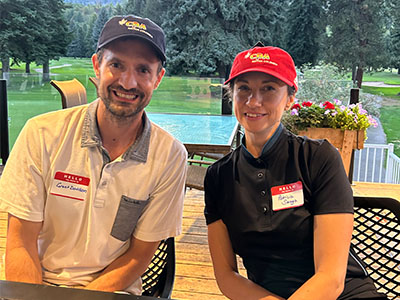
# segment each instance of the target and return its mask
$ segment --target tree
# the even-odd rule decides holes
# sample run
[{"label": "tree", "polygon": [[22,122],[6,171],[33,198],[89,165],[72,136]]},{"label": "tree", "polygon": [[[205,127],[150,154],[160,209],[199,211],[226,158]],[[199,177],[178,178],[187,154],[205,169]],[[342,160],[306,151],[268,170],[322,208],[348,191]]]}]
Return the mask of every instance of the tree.
[{"label": "tree", "polygon": [[345,70],[353,70],[353,81],[356,82],[360,89],[364,70],[367,66],[374,69],[385,66],[385,60],[387,57],[386,49],[384,46],[384,35],[382,21],[382,6],[380,1],[370,0],[336,0],[327,2],[327,10],[326,18],[328,22],[327,30],[327,34],[324,42],[326,46],[325,53],[327,62],[336,64]]},{"label": "tree", "polygon": [[201,75],[213,75],[217,72],[220,77],[226,77],[232,60],[237,53],[254,45],[258,40],[271,45],[275,38],[274,32],[269,29],[276,24],[279,7],[275,1],[248,1],[236,0],[232,1],[224,0],[213,1],[207,0],[181,0],[173,1],[163,1],[165,13],[162,26],[166,31],[168,44],[167,48],[168,70],[174,74],[186,74],[194,71]]},{"label": "tree", "polygon": [[9,59],[14,56],[16,52],[20,52],[18,41],[28,37],[26,32],[26,28],[29,27],[28,16],[34,13],[29,8],[25,7],[25,0],[2,0],[0,3],[0,58],[2,62],[2,70],[4,74],[9,72]]},{"label": "tree", "polygon": [[43,65],[43,81],[50,81],[49,72],[49,61],[53,59],[57,59],[61,56],[66,54],[67,47],[71,40],[71,35],[69,31],[67,22],[63,14],[66,7],[63,0],[47,0],[43,2],[43,10],[40,10],[41,17],[42,23],[41,21],[42,32],[45,32],[45,35],[40,35],[36,36],[35,42],[42,45],[41,50],[43,52],[35,52],[35,63]]},{"label": "tree", "polygon": [[292,0],[289,5],[288,16],[287,21],[286,48],[293,58],[297,66],[300,66],[306,63],[311,63],[313,66],[317,61],[320,50],[320,37],[323,31],[320,21],[322,13],[322,0]]},{"label": "tree", "polygon": [[109,9],[107,6],[103,6],[100,10],[100,11],[94,24],[92,32],[92,45],[94,50],[96,50],[97,46],[97,42],[100,35],[102,29],[104,25],[108,20],[110,16],[109,13]]},{"label": "tree", "polygon": [[390,66],[398,69],[398,74],[400,74],[400,2],[393,0],[386,0],[386,4],[388,8],[388,18],[389,22],[388,26],[389,36],[389,40],[390,62]]}]

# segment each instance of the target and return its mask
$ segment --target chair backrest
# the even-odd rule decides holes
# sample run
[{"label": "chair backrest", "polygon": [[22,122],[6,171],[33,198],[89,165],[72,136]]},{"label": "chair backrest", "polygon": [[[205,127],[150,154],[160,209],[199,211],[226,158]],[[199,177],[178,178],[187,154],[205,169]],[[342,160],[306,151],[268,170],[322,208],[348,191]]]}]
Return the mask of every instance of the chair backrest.
[{"label": "chair backrest", "polygon": [[383,293],[390,299],[394,299],[400,295],[400,201],[390,198],[354,197],[355,205],[354,226],[352,242],[355,251],[367,266],[367,270],[370,276],[373,280],[379,292]]},{"label": "chair backrest", "polygon": [[188,158],[188,163],[187,174],[186,178],[185,187],[192,188],[200,190],[204,190],[204,179],[207,171],[207,167],[213,163],[212,161],[203,160],[189,159]]},{"label": "chair backrest", "polygon": [[53,85],[59,92],[61,94],[62,106],[63,109],[79,105],[85,104],[87,103],[86,88],[75,78],[71,80],[61,81],[51,80],[51,85]]},{"label": "chair backrest", "polygon": [[148,296],[166,298],[170,298],[174,282],[175,272],[175,248],[174,239],[175,238],[171,237],[161,242],[149,266],[146,271],[142,276],[142,285],[143,295]]},{"label": "chair backrest", "polygon": [[98,78],[96,77],[89,77],[89,79],[93,84],[96,88],[97,90],[98,86]]}]

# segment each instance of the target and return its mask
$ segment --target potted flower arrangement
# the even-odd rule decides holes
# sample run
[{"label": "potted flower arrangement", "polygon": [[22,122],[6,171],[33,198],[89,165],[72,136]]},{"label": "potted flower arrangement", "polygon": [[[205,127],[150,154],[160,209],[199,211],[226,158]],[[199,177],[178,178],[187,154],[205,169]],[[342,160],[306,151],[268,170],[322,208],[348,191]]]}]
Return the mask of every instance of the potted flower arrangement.
[{"label": "potted flower arrangement", "polygon": [[338,149],[341,155],[347,174],[350,166],[351,153],[352,149],[362,149],[364,144],[366,129],[371,126],[377,127],[377,123],[373,118],[363,107],[361,103],[344,106],[339,100],[335,99],[332,102],[328,101],[318,104],[308,101],[300,103],[296,102],[288,113],[284,115],[282,122],[287,129],[298,135],[304,135],[316,139],[326,139]]}]

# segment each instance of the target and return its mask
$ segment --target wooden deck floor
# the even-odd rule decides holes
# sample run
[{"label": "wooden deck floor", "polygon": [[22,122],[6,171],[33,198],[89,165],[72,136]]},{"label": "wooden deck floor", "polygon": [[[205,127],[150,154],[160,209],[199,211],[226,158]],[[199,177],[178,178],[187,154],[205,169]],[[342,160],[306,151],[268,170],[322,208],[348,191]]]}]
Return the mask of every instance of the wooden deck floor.
[{"label": "wooden deck floor", "polygon": [[[195,190],[187,190],[185,198],[183,222],[183,234],[176,238],[176,275],[172,298],[177,299],[226,299],[219,291],[214,276],[207,243],[207,236],[205,220],[203,214],[204,205],[203,196],[203,192]],[[6,239],[7,216],[5,212],[0,212],[0,257],[4,255]],[[4,279],[4,275],[3,268],[1,268],[0,279]]]}]

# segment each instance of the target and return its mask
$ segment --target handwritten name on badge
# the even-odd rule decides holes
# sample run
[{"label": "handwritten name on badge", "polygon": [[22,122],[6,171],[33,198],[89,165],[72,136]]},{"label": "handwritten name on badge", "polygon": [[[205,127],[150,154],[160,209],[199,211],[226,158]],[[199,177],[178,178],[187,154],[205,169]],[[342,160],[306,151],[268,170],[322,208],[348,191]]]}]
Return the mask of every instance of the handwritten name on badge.
[{"label": "handwritten name on badge", "polygon": [[90,178],[58,171],[55,175],[50,191],[50,194],[67,198],[83,201],[85,198],[88,188],[90,182]]},{"label": "handwritten name on badge", "polygon": [[302,182],[300,181],[294,183],[273,187],[271,188],[272,200],[272,205],[273,211],[275,211],[302,206],[304,203],[304,199],[302,186]]}]

